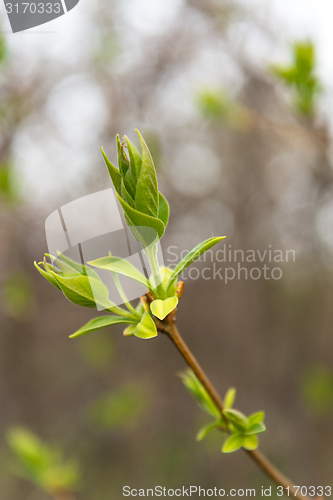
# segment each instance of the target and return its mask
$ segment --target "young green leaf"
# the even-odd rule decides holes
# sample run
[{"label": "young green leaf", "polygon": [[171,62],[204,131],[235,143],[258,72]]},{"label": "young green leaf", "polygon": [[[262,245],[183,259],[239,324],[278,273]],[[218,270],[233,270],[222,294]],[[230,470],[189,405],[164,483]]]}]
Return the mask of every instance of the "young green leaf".
[{"label": "young green leaf", "polygon": [[199,244],[188,253],[178,264],[174,270],[171,276],[170,281],[170,285],[176,278],[180,274],[196,260],[205,252],[226,237],[224,236],[220,237],[214,237],[210,238],[203,242]]},{"label": "young green leaf", "polygon": [[259,444],[258,439],[256,435],[251,435],[249,436],[247,435],[243,437],[243,442],[242,447],[247,450],[253,450],[257,448]]},{"label": "young green leaf", "polygon": [[103,257],[89,262],[89,264],[97,268],[107,270],[123,275],[136,281],[141,284],[146,288],[150,288],[150,284],[143,274],[137,269],[127,260],[116,257],[108,256],[110,257]]},{"label": "young green leaf", "polygon": [[200,429],[196,436],[196,440],[199,441],[203,440],[211,431],[215,429],[220,427],[220,424],[217,422],[212,423],[214,424],[209,424],[205,426]]},{"label": "young green leaf", "polygon": [[[146,214],[141,212],[136,209],[131,207],[126,201],[121,198],[121,196],[117,195],[119,201],[125,213],[127,222],[129,226],[154,228],[160,240],[165,231],[165,226],[163,222],[159,219]],[[143,241],[143,246],[149,245],[152,241]],[[141,242],[142,238],[138,237],[133,234],[136,239]]]},{"label": "young green leaf", "polygon": [[159,199],[158,188],[155,167],[149,150],[143,138],[138,130],[137,131],[142,149],[142,162],[137,184],[136,188],[135,203],[135,209],[149,216],[154,217],[158,217]]},{"label": "young green leaf", "polygon": [[234,403],[236,396],[236,390],[233,386],[232,388],[229,388],[224,398],[224,405],[225,409],[231,409]]},{"label": "young green leaf", "polygon": [[124,178],[126,174],[129,167],[129,161],[125,153],[123,144],[120,142],[120,138],[118,133],[116,139],[117,148],[118,160],[119,171],[121,175],[122,178]]},{"label": "young green leaf", "polygon": [[240,431],[245,433],[248,428],[248,420],[246,416],[244,414],[237,410],[229,409],[224,409],[223,413],[229,422],[234,425],[234,427],[238,429]]},{"label": "young green leaf", "polygon": [[121,195],[122,199],[132,207],[134,207],[134,199],[128,190],[123,179],[121,181]]},{"label": "young green leaf", "polygon": [[248,421],[250,426],[256,423],[260,423],[259,424],[263,423],[265,416],[265,412],[261,411],[251,415],[248,417]]},{"label": "young green leaf", "polygon": [[53,496],[54,491],[65,491],[69,492],[75,490],[79,479],[79,472],[78,465],[73,461],[64,462],[62,458],[62,453],[56,448],[52,448],[37,437],[28,430],[23,428],[15,427],[10,430],[7,434],[7,440],[10,447],[17,457],[18,463],[16,470],[17,475],[31,481],[46,492]]},{"label": "young green leaf", "polygon": [[234,434],[227,438],[227,439],[224,443],[222,450],[223,453],[231,453],[236,451],[242,447],[245,439],[241,434]]},{"label": "young green leaf", "polygon": [[108,315],[104,316],[100,316],[95,318],[91,320],[83,326],[70,336],[70,338],[75,338],[89,333],[96,330],[104,328],[111,325],[117,324],[121,324],[132,323],[132,321],[126,318],[122,318],[121,316],[113,315]]},{"label": "young green leaf", "polygon": [[167,201],[164,196],[160,193],[159,194],[159,204],[158,219],[159,219],[164,223],[165,227],[167,226],[169,218],[169,205]]},{"label": "young green leaf", "polygon": [[[52,256],[49,256],[52,260],[56,259],[58,264],[58,260],[60,259],[71,267],[77,272],[80,274],[85,274],[84,270],[84,266],[79,262],[75,261],[67,256],[63,253],[58,252],[58,256],[56,258]],[[48,254],[44,254],[47,256],[49,255]]]},{"label": "young green leaf", "polygon": [[137,325],[134,332],[134,335],[139,338],[145,339],[149,339],[157,336],[157,329],[155,324],[153,320],[150,315],[146,312],[145,312],[142,317],[140,322]]},{"label": "young green leaf", "polygon": [[123,330],[123,335],[127,337],[132,336],[135,334],[136,324],[132,324]]},{"label": "young green leaf", "polygon": [[210,415],[216,418],[220,418],[221,416],[219,409],[215,405],[211,399],[207,392],[195,375],[192,370],[187,370],[181,374],[182,380],[186,388],[194,398],[202,409]]},{"label": "young green leaf", "polygon": [[265,425],[262,423],[255,423],[251,425],[250,425],[248,429],[245,434],[248,436],[251,435],[256,435],[261,433],[265,431],[266,429]]},{"label": "young green leaf", "polygon": [[172,312],[174,310],[178,303],[178,298],[176,297],[172,297],[164,300],[162,300],[158,299],[153,301],[150,305],[150,307],[152,314],[162,321],[164,320],[166,316]]},{"label": "young green leaf", "polygon": [[141,170],[142,160],[138,152],[134,146],[129,140],[126,136],[124,138],[126,142],[128,150],[130,160],[129,167],[124,177],[124,183],[128,192],[134,201],[136,198],[137,185],[139,176]]},{"label": "young green leaf", "polygon": [[136,148],[130,140],[125,135],[125,138],[127,145],[129,155],[130,163],[132,170],[133,175],[135,175],[137,179],[140,173],[142,163],[142,159],[139,153]]},{"label": "young green leaf", "polygon": [[[76,304],[86,307],[94,308],[96,307],[96,303],[106,309],[113,305],[108,300],[108,291],[105,285],[101,281],[81,275],[77,276],[60,276],[53,272],[51,272],[67,299]],[[94,290],[93,294],[92,288]]]},{"label": "young green leaf", "polygon": [[43,263],[41,261],[38,265],[35,260],[34,265],[41,275],[54,286],[60,290],[61,290],[61,288],[58,283],[54,277],[51,273],[44,270],[40,267],[38,266]]},{"label": "young green leaf", "polygon": [[110,176],[117,193],[120,194],[121,190],[121,176],[120,172],[110,161],[102,148],[101,150]]}]

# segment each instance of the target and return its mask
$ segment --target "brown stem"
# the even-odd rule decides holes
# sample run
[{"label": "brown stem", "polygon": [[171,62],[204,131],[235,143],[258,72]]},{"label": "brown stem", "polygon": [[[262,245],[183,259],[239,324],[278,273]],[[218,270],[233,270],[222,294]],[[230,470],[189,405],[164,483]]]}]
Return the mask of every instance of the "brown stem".
[{"label": "brown stem", "polygon": [[53,492],[52,495],[53,499],[56,500],[76,500],[76,498],[72,493],[66,492]]},{"label": "brown stem", "polygon": [[[175,346],[188,365],[193,371],[206,390],[209,395],[225,419],[223,412],[224,406],[221,398],[197,361],[182,338],[176,326],[174,318],[169,322],[158,323],[158,330],[167,335]],[[287,496],[292,496],[300,500],[310,500],[309,496],[303,496],[295,489],[294,484],[277,469],[258,449],[252,451],[244,450],[256,463],[268,477],[278,485],[283,487],[284,491]]]}]

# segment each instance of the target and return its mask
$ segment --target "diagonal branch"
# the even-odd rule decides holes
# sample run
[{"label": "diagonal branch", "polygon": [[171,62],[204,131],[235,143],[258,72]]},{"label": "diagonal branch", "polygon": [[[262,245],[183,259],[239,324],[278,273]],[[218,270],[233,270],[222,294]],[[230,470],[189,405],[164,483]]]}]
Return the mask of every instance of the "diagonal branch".
[{"label": "diagonal branch", "polygon": [[[158,330],[162,333],[166,334],[177,349],[190,368],[191,368],[208,393],[212,400],[220,411],[222,416],[226,421],[226,418],[223,413],[224,406],[221,398],[212,384],[182,338],[176,326],[174,318],[173,318],[168,322],[158,322]],[[293,482],[285,476],[267,459],[263,453],[262,453],[257,449],[252,451],[244,450],[248,455],[275,484],[283,487],[284,491],[288,497],[291,493],[294,498],[301,500],[311,500],[308,496],[301,495],[295,487]]]}]

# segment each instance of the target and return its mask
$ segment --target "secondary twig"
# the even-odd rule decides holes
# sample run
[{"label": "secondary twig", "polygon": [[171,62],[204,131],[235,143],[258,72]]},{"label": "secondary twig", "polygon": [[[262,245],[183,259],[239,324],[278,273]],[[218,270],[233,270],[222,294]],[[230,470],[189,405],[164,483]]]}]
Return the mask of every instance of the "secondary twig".
[{"label": "secondary twig", "polygon": [[[175,346],[188,365],[193,371],[206,390],[212,400],[220,411],[224,419],[225,417],[223,413],[224,408],[222,399],[221,398],[197,361],[182,338],[176,326],[174,318],[169,322],[159,322],[158,327],[159,331],[166,334]],[[268,477],[274,481],[279,486],[283,487],[285,494],[301,500],[310,500],[310,497],[302,495],[296,490],[293,483],[285,476],[267,459],[263,453],[262,453],[257,449],[252,451],[244,450],[256,463]]]}]

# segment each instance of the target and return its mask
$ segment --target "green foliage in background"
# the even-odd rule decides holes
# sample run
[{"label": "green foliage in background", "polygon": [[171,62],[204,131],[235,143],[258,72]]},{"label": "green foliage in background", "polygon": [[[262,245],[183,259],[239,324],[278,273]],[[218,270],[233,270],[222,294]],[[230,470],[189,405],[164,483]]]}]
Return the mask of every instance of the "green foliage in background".
[{"label": "green foliage in background", "polygon": [[309,367],[303,371],[300,382],[301,395],[309,411],[315,415],[325,415],[333,411],[333,370],[323,365],[315,365]]},{"label": "green foliage in background", "polygon": [[7,47],[4,35],[0,33],[0,64],[4,63],[6,61],[7,55]]},{"label": "green foliage in background", "polygon": [[30,481],[43,490],[51,495],[61,493],[75,491],[78,485],[80,477],[78,465],[76,461],[64,461],[62,452],[57,448],[52,447],[42,441],[30,431],[16,426],[7,432],[7,440],[10,447],[16,457],[16,463],[12,465],[13,470],[16,475]]},{"label": "green foliage in background", "polygon": [[137,426],[140,419],[147,409],[148,403],[146,391],[137,383],[130,383],[118,389],[116,392],[107,393],[100,396],[90,404],[87,410],[89,418],[99,429],[133,429]]},{"label": "green foliage in background", "polygon": [[248,417],[239,411],[232,408],[236,395],[236,388],[230,388],[227,392],[224,398],[224,410],[222,415],[214,403],[205,389],[192,370],[187,370],[180,375],[186,388],[192,396],[197,402],[200,408],[211,416],[216,420],[201,428],[197,435],[197,440],[200,441],[206,437],[210,432],[216,429],[229,435],[225,441],[221,451],[224,453],[230,453],[236,451],[241,448],[252,450],[258,448],[258,435],[266,430],[264,423],[265,412],[258,412]]},{"label": "green foliage in background", "polygon": [[197,92],[196,98],[197,104],[199,109],[204,116],[212,120],[220,122],[224,122],[228,123],[230,121],[233,111],[234,106],[230,99],[222,89],[218,89],[210,88],[206,87]]},{"label": "green foliage in background", "polygon": [[0,199],[4,200],[7,203],[14,203],[18,201],[18,189],[16,180],[13,173],[13,165],[9,162],[4,162],[0,167]]},{"label": "green foliage in background", "polygon": [[296,41],[291,46],[291,51],[292,61],[290,65],[272,65],[271,69],[274,75],[280,79],[284,83],[293,90],[294,94],[295,107],[300,114],[306,117],[313,117],[317,103],[317,99],[322,89],[318,78],[316,74],[316,53],[314,44],[310,41]]},{"label": "green foliage in background", "polygon": [[28,275],[21,271],[19,272],[13,272],[8,274],[5,278],[3,288],[3,298],[2,307],[7,315],[18,320],[27,320],[32,314],[34,307],[34,297],[31,280]]},{"label": "green foliage in background", "polygon": [[95,336],[85,336],[82,340],[80,344],[80,351],[83,358],[87,365],[88,365],[96,371],[99,372],[109,367],[116,354],[116,348],[113,337],[108,335],[106,330],[103,335]]}]

